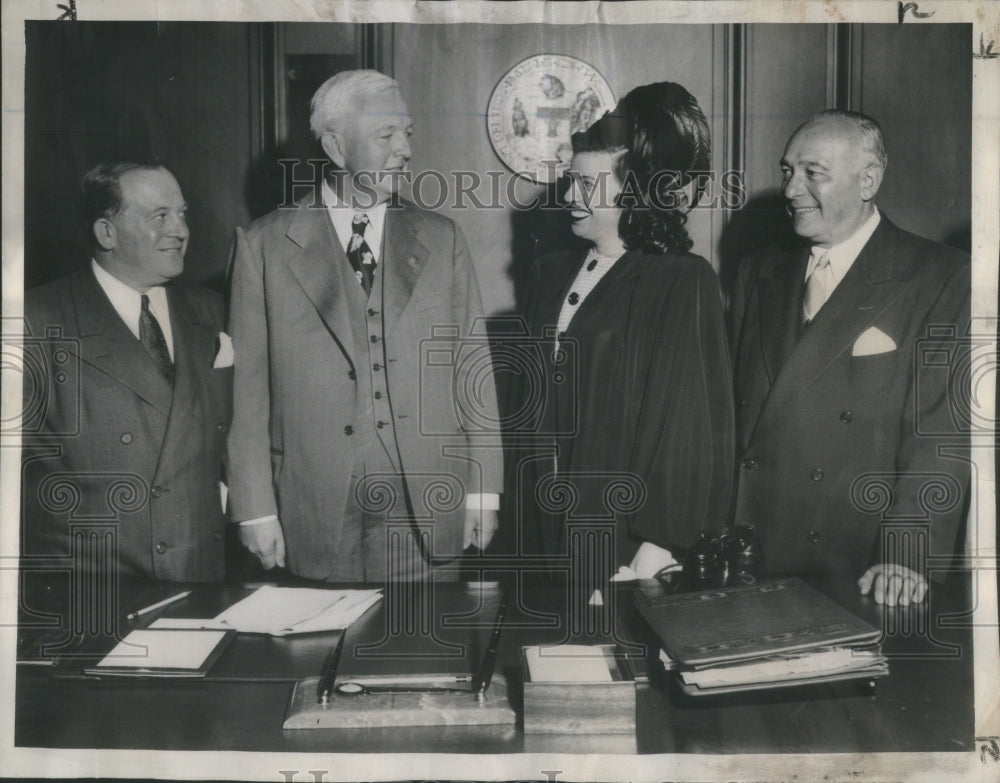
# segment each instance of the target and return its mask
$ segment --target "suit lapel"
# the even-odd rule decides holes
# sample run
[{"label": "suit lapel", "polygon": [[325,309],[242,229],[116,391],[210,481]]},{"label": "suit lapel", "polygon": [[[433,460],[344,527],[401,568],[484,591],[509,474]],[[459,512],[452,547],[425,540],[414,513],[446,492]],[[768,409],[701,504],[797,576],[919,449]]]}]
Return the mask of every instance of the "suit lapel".
[{"label": "suit lapel", "polygon": [[386,209],[385,232],[380,263],[383,279],[384,326],[386,333],[390,332],[395,326],[410,300],[415,286],[430,256],[428,249],[420,240],[420,232],[424,221],[412,207],[404,204],[403,208],[390,208]]},{"label": "suit lapel", "polygon": [[354,339],[347,296],[344,286],[343,269],[349,262],[327,214],[326,209],[309,206],[312,202],[311,198],[300,204],[286,234],[289,239],[299,246],[299,251],[288,260],[289,269],[314,307],[347,359],[353,364],[352,349]]},{"label": "suit lapel", "polygon": [[858,336],[876,321],[882,314],[905,290],[910,283],[895,268],[897,229],[883,216],[880,225],[814,320],[804,332],[782,367],[763,407],[755,430],[765,428],[784,413],[795,398],[804,393],[817,378],[845,352],[849,352]]},{"label": "suit lapel", "polygon": [[116,312],[90,269],[80,274],[79,285],[72,286],[80,344],[80,358],[129,388],[142,399],[163,413],[169,415],[172,397],[172,390],[145,350]]},{"label": "suit lapel", "polygon": [[172,453],[178,448],[190,448],[191,444],[184,434],[193,419],[193,412],[197,409],[199,389],[204,388],[208,381],[206,376],[211,368],[215,336],[211,328],[202,323],[180,290],[167,287],[174,352],[175,378],[171,411],[163,441],[158,465],[169,461]]},{"label": "suit lapel", "polygon": [[769,277],[759,277],[759,313],[761,348],[767,373],[772,384],[776,381],[782,367],[794,350],[801,328],[802,294],[804,273],[809,256],[808,247],[788,252]]}]

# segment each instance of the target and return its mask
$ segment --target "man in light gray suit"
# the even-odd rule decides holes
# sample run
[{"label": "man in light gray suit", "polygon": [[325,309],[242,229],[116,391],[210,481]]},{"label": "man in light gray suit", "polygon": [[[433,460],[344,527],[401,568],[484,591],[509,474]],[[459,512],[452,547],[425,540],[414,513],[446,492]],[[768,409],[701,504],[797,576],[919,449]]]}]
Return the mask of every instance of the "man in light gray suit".
[{"label": "man in light gray suit", "polygon": [[337,172],[293,207],[278,209],[237,233],[233,249],[231,327],[236,353],[233,427],[229,438],[231,510],[243,543],[267,567],[286,564],[297,575],[315,579],[368,581],[422,579],[472,545],[484,549],[494,532],[502,476],[498,435],[484,432],[483,421],[497,422],[495,391],[485,336],[472,334],[483,305],[463,234],[451,221],[397,198],[396,190],[410,157],[411,118],[395,81],[373,70],[340,73],[323,84],[312,99],[311,127]]}]

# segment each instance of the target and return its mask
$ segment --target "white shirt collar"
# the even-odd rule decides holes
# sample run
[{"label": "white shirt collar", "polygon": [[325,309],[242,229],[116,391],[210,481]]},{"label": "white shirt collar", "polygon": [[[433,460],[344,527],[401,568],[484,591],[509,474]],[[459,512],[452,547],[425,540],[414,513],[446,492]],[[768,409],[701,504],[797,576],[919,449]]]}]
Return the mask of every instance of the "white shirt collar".
[{"label": "white shirt collar", "polygon": [[[141,309],[141,294],[100,266],[96,260],[92,260],[91,267],[97,281],[108,298],[112,306],[135,337],[139,339],[139,321]],[[159,324],[172,360],[174,355],[172,335],[166,291],[163,286],[155,286],[145,292],[150,302],[150,310]]]},{"label": "white shirt collar", "polygon": [[806,271],[805,279],[808,279],[824,252],[828,257],[833,284],[838,284],[848,272],[880,223],[880,215],[877,208],[872,214],[850,237],[838,244],[828,248],[813,247],[810,259]]},{"label": "white shirt collar", "polygon": [[376,260],[381,261],[381,247],[387,206],[387,202],[382,202],[368,210],[353,210],[343,203],[328,181],[323,180],[322,189],[322,196],[335,231],[342,246],[346,250],[353,232],[352,222],[356,214],[363,213],[369,217],[369,225],[365,232],[365,239]]}]

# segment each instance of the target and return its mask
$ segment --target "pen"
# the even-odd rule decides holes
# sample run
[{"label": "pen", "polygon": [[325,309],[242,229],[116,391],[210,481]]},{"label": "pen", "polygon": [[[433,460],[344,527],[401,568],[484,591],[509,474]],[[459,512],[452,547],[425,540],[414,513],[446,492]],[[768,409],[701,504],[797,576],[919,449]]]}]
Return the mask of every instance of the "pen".
[{"label": "pen", "polygon": [[127,620],[131,622],[136,620],[139,617],[180,600],[190,595],[191,591],[187,590],[153,604],[144,608],[131,612],[127,616]]},{"label": "pen", "polygon": [[477,698],[480,702],[484,701],[486,691],[491,683],[494,672],[504,620],[507,598],[506,592],[504,592],[497,615],[494,627],[490,637],[488,646],[475,682],[473,688],[476,692]]},{"label": "pen", "polygon": [[326,705],[334,689],[335,680],[340,657],[346,632],[342,632],[337,642],[331,650],[325,662],[317,688],[317,697],[321,704]]}]

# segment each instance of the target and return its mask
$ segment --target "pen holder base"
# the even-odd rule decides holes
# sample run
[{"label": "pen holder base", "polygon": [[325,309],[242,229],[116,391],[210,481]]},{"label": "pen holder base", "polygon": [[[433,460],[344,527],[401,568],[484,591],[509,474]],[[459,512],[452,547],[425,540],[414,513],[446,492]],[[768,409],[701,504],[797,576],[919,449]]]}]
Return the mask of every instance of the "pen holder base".
[{"label": "pen holder base", "polygon": [[290,698],[283,725],[283,729],[304,729],[460,725],[464,726],[481,725],[515,724],[515,713],[508,700],[506,682],[502,676],[495,675],[481,702],[474,693],[376,693],[352,695],[335,694],[325,705],[318,702],[316,695],[319,677],[306,678],[296,683]]}]

